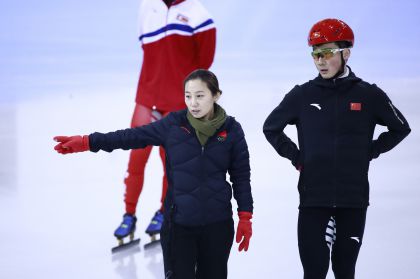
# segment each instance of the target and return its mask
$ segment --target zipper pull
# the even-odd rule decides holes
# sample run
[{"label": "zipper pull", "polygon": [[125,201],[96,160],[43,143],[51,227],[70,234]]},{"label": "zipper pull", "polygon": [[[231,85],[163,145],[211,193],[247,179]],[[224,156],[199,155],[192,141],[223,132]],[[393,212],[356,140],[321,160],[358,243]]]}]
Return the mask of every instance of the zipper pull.
[{"label": "zipper pull", "polygon": [[202,156],[204,153],[204,146],[202,146]]}]

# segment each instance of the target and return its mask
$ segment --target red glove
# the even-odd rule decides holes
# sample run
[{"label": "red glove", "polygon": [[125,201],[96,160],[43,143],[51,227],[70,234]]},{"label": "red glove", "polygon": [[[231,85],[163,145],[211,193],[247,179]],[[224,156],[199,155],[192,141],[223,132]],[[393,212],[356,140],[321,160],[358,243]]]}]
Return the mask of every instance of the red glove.
[{"label": "red glove", "polygon": [[252,223],[250,220],[252,217],[252,212],[240,211],[239,213],[238,211],[239,221],[236,234],[236,242],[241,244],[239,244],[239,249],[237,250],[242,251],[242,250],[247,251],[249,246],[249,242],[252,235]]},{"label": "red glove", "polygon": [[85,135],[83,136],[77,135],[79,136],[69,136],[71,137],[63,136],[58,136],[54,137],[54,141],[60,142],[54,148],[58,153],[65,154],[71,153],[88,151],[90,150],[89,145],[89,136]]}]

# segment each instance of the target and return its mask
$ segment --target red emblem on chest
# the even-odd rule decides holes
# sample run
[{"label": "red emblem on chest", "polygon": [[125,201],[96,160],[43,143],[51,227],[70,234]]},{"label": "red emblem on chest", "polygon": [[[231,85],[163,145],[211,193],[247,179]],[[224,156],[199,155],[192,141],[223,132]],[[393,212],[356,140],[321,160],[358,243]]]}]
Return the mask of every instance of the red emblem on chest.
[{"label": "red emblem on chest", "polygon": [[227,133],[225,129],[224,131],[222,131],[219,133],[218,133],[217,137],[218,141],[222,142],[226,140],[227,136]]},{"label": "red emblem on chest", "polygon": [[362,104],[360,103],[350,103],[350,110],[353,111],[361,111],[362,109]]}]

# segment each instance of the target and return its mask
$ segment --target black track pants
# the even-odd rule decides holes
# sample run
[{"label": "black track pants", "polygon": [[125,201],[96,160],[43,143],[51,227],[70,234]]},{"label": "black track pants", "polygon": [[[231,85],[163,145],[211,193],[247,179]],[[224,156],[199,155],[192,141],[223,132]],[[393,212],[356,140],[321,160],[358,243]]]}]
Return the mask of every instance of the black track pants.
[{"label": "black track pants", "polygon": [[336,279],[353,279],[355,275],[355,267],[358,255],[362,242],[366,218],[366,208],[301,208],[299,212],[298,227],[298,240],[300,256],[304,271],[304,279],[325,279],[328,272],[330,257],[330,250],[326,242],[325,235],[328,222],[331,216],[334,216],[336,223],[336,239],[331,252],[332,269]]},{"label": "black track pants", "polygon": [[227,279],[227,268],[228,260],[233,241],[234,233],[234,228],[233,219],[229,220],[208,225],[203,226],[191,227],[174,224],[164,223],[161,232],[161,241],[163,252],[166,278],[173,279]]}]

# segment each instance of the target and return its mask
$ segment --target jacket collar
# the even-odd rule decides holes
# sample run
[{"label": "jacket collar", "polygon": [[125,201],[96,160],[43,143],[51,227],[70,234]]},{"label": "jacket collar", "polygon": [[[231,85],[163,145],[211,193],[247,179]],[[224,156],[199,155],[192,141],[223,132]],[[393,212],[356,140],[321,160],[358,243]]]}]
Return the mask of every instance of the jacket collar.
[{"label": "jacket collar", "polygon": [[344,85],[347,85],[355,83],[361,81],[361,79],[356,76],[349,66],[346,66],[348,71],[348,75],[345,71],[344,75],[346,76],[341,76],[340,78],[334,79],[323,79],[320,74],[314,79],[309,82],[312,82],[318,86],[332,88],[340,87]]},{"label": "jacket collar", "polygon": [[[178,120],[177,120],[179,125],[186,127],[190,127],[193,131],[194,129],[187,119],[187,113],[188,109],[184,109],[179,111],[175,114]],[[234,117],[227,115],[225,122],[224,123],[217,131],[224,130],[224,129],[229,130],[231,126],[233,123]]]}]

